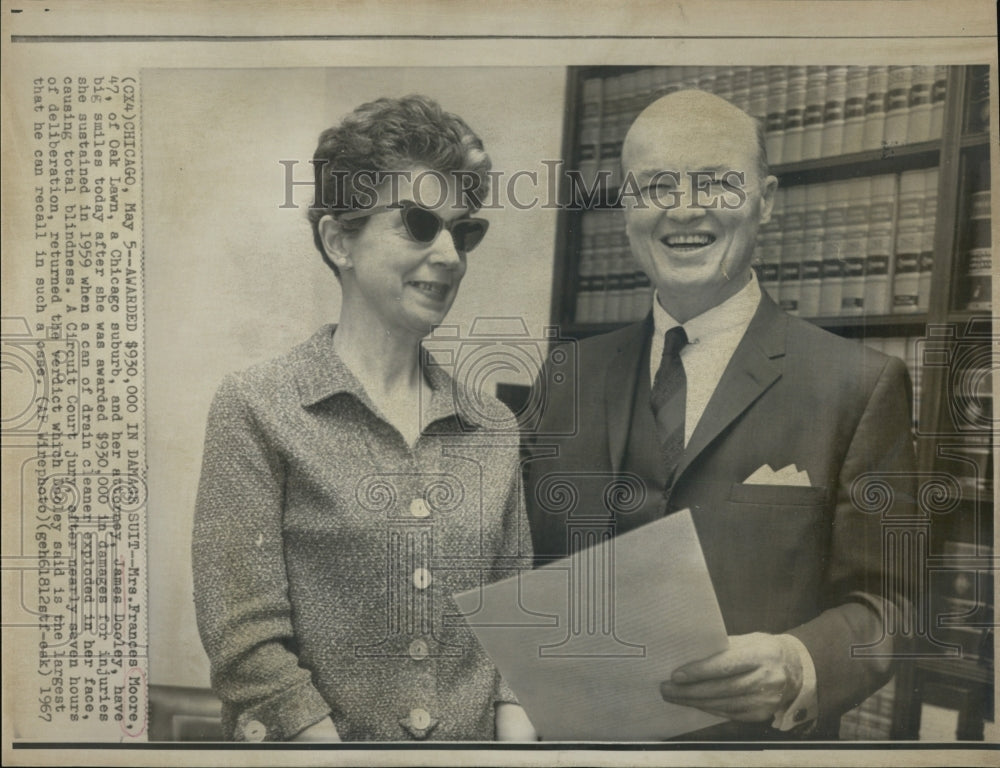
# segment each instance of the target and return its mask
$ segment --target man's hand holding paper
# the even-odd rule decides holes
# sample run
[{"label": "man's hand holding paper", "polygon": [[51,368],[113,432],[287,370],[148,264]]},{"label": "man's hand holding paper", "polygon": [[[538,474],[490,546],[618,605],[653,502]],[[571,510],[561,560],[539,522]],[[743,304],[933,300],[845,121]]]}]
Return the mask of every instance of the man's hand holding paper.
[{"label": "man's hand holding paper", "polygon": [[729,637],[729,649],[703,660],[687,664],[675,670],[670,679],[661,685],[661,692],[665,700],[676,704],[693,707],[728,719],[752,722],[768,720],[787,708],[798,697],[803,681],[803,669],[794,639],[787,635],[751,634]]}]

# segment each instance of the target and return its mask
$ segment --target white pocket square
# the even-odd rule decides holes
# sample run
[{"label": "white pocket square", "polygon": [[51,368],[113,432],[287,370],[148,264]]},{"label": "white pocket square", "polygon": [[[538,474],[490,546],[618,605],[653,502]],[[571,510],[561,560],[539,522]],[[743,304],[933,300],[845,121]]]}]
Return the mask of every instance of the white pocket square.
[{"label": "white pocket square", "polygon": [[743,484],[797,486],[812,486],[811,481],[807,471],[798,469],[795,464],[790,464],[777,471],[772,468],[768,463],[758,468],[745,480]]}]

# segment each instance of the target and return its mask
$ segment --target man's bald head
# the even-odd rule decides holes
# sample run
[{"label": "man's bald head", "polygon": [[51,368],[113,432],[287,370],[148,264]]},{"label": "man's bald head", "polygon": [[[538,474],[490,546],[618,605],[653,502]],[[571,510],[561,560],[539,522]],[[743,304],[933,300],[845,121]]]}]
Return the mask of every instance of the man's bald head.
[{"label": "man's bald head", "polygon": [[648,105],[637,117],[628,131],[623,145],[622,166],[627,172],[630,167],[630,154],[634,155],[637,146],[647,146],[651,143],[677,142],[682,146],[691,143],[691,139],[701,139],[723,131],[733,141],[744,139],[755,146],[759,179],[763,180],[769,175],[763,123],[729,102],[713,94],[698,90],[684,90],[665,95]]}]

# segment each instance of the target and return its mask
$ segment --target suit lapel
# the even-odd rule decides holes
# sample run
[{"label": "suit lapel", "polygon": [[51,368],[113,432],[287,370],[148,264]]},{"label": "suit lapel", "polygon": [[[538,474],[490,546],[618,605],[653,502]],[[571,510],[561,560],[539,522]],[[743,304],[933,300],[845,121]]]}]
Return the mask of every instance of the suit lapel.
[{"label": "suit lapel", "polygon": [[787,323],[787,316],[781,312],[767,294],[763,293],[760,304],[715,390],[683,454],[675,476],[677,480],[705,448],[782,375]]},{"label": "suit lapel", "polygon": [[644,321],[624,329],[620,344],[611,359],[605,376],[605,408],[607,421],[610,458],[613,472],[618,473],[621,468],[627,441],[638,370],[643,361],[643,348],[652,324],[652,314]]}]

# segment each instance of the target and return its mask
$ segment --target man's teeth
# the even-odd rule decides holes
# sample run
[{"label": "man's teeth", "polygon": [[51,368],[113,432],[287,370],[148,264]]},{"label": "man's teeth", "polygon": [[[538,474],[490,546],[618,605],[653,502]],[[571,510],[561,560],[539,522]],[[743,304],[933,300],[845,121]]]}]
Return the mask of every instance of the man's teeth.
[{"label": "man's teeth", "polygon": [[669,235],[663,238],[663,242],[669,247],[674,248],[680,247],[682,248],[686,247],[690,248],[707,246],[715,241],[715,236],[705,233],[695,233],[693,234],[687,234]]}]

